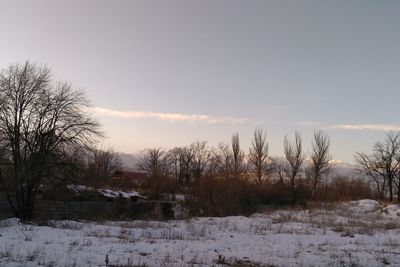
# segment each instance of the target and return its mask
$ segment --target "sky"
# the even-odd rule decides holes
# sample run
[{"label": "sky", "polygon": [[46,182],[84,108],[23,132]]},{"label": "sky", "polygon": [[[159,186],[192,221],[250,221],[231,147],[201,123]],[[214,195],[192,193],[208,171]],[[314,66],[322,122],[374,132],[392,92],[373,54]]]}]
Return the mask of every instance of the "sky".
[{"label": "sky", "polygon": [[331,141],[331,154],[333,159],[352,162],[355,151],[369,152],[375,142],[384,139],[388,132],[400,130],[399,106],[400,92],[400,1],[286,1],[188,0],[104,1],[97,0],[73,1],[0,1],[0,68],[7,68],[11,63],[30,61],[46,65],[52,69],[55,79],[70,81],[77,88],[84,88],[92,104],[91,112],[100,120],[108,137],[102,141],[102,146],[111,146],[118,151],[130,153],[146,148],[183,146],[197,140],[206,140],[214,147],[220,142],[229,142],[233,133],[239,132],[242,149],[248,151],[255,128],[263,128],[267,133],[270,155],[279,157],[283,152],[283,139],[286,134],[293,139],[295,129],[302,134],[305,152],[309,152],[313,131],[321,129],[329,134]]}]

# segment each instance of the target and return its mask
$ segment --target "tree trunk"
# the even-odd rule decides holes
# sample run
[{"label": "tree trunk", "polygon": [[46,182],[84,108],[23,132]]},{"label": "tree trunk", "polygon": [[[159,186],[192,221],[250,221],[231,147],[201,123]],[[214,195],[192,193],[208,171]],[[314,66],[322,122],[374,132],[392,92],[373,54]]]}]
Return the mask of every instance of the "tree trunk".
[{"label": "tree trunk", "polygon": [[316,198],[316,189],[318,180],[316,179],[314,179],[313,182],[311,194],[312,199],[315,200]]},{"label": "tree trunk", "polygon": [[393,182],[391,178],[390,177],[388,181],[389,187],[389,198],[390,202],[393,202]]}]

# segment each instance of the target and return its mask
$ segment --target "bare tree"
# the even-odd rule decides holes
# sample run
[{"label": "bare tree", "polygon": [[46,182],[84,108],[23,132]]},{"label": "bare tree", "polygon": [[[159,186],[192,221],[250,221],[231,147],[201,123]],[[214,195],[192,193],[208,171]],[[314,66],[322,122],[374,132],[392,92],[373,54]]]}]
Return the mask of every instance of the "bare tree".
[{"label": "bare tree", "polygon": [[168,154],[160,148],[155,148],[153,149],[149,149],[139,162],[137,164],[138,169],[149,173],[154,177],[159,177],[168,174]]},{"label": "bare tree", "polygon": [[177,147],[171,149],[167,152],[168,154],[169,162],[168,160],[169,169],[171,174],[175,179],[179,181],[180,175],[180,167],[181,163],[180,152],[181,148]]},{"label": "bare tree", "polygon": [[97,137],[101,136],[100,125],[97,121],[90,117],[86,111],[89,103],[82,90],[73,89],[67,82],[54,82],[51,76],[50,69],[27,62],[23,64],[16,64],[2,70],[0,74],[0,142],[6,149],[6,157],[10,163],[11,173],[6,177],[2,176],[1,182],[6,189],[7,197],[15,215],[23,220],[32,218],[36,195],[42,180],[46,177],[51,177],[51,171],[60,157],[58,155],[69,148],[75,146],[89,146],[93,144]]},{"label": "bare tree", "polygon": [[328,174],[331,168],[329,151],[330,141],[329,136],[325,132],[321,131],[315,131],[314,134],[312,144],[312,150],[310,154],[310,165],[308,168],[308,172],[310,176],[311,180],[311,194],[313,198],[315,198],[316,190],[317,186],[320,182],[324,175]]},{"label": "bare tree", "polygon": [[228,144],[222,143],[218,144],[218,149],[215,153],[216,164],[218,167],[218,175],[224,177],[230,177],[231,175],[231,171],[232,153]]},{"label": "bare tree", "polygon": [[268,160],[268,144],[266,140],[266,133],[261,129],[255,129],[252,144],[252,146],[249,151],[249,162],[251,166],[255,173],[256,180],[259,184],[263,183],[263,182],[267,175],[271,171],[271,167]]},{"label": "bare tree", "polygon": [[113,149],[109,148],[105,150],[98,149],[94,149],[90,150],[87,154],[87,159],[85,171],[86,181],[90,183],[93,187],[97,187],[102,185],[109,180],[116,171],[122,168],[122,163],[120,159],[118,154]]},{"label": "bare tree", "polygon": [[218,160],[219,170],[219,175],[229,178],[240,178],[246,170],[245,154],[240,148],[239,136],[237,133],[232,136],[230,147],[228,144],[221,143],[218,148],[218,152],[216,156]]},{"label": "bare tree", "polygon": [[208,160],[207,169],[205,175],[205,176],[210,177],[215,177],[222,174],[221,171],[221,158],[219,150],[219,146],[218,148],[211,147],[210,150],[210,156]]},{"label": "bare tree", "polygon": [[194,159],[194,153],[192,148],[190,147],[177,147],[170,151],[170,160],[173,164],[173,173],[180,183],[186,183],[190,182],[192,175],[191,166],[192,168],[192,163]]},{"label": "bare tree", "polygon": [[231,144],[232,148],[232,168],[231,166],[232,172],[232,176],[235,178],[240,178],[245,171],[246,169],[245,160],[244,162],[245,155],[241,149],[240,148],[240,144],[238,132],[232,136]]},{"label": "bare tree", "polygon": [[210,149],[207,145],[207,141],[195,141],[191,146],[191,150],[193,151],[192,170],[194,177],[196,181],[199,181],[203,175],[207,170],[207,167],[209,167],[210,160],[212,156],[211,150]]},{"label": "bare tree", "polygon": [[[375,183],[380,198],[383,199],[387,189],[389,193],[389,200],[393,202],[394,186],[397,186],[399,181],[400,156],[400,133],[390,132],[383,142],[378,142],[374,145],[372,154],[368,155],[365,153],[356,153],[355,158],[358,165],[358,171],[371,179]],[[398,190],[398,200],[400,200],[400,190]]]},{"label": "bare tree", "polygon": [[387,180],[386,176],[382,173],[379,165],[372,155],[369,155],[363,152],[356,152],[355,156],[355,160],[357,163],[356,171],[360,174],[364,176],[364,175],[372,180],[376,187],[379,199],[385,199],[385,193],[387,185]]},{"label": "bare tree", "polygon": [[275,157],[271,158],[271,164],[273,171],[274,176],[279,179],[279,183],[282,185],[284,184],[286,177],[287,163],[285,158],[278,157]]},{"label": "bare tree", "polygon": [[289,187],[293,196],[294,204],[296,204],[298,197],[297,186],[296,181],[298,177],[301,170],[301,166],[304,160],[304,157],[302,145],[302,140],[300,135],[296,130],[295,135],[295,140],[293,144],[286,135],[284,139],[284,153],[288,164],[288,168],[286,169],[286,173],[289,179]]}]

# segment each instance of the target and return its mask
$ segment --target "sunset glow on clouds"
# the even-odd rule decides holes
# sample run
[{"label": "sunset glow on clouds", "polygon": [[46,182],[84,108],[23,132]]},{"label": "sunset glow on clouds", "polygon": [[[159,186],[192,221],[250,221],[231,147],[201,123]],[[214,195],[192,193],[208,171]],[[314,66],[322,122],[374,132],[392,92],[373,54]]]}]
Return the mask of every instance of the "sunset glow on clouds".
[{"label": "sunset glow on clouds", "polygon": [[154,112],[142,111],[123,111],[105,108],[99,107],[93,107],[91,110],[97,115],[130,119],[155,119],[163,121],[176,122],[184,122],[197,123],[197,122],[209,124],[243,124],[252,123],[252,120],[244,118],[226,117],[222,117],[206,115],[196,114],[169,113]]},{"label": "sunset glow on clouds", "polygon": [[[255,123],[253,119],[245,118],[227,117],[196,114],[170,113],[143,111],[124,111],[99,107],[94,107],[90,110],[98,115],[103,116],[130,119],[154,119],[162,121],[175,122],[203,123],[210,124],[248,124]],[[389,131],[400,131],[400,125],[382,124],[340,124],[327,126],[323,124],[315,122],[300,122],[299,125],[307,126],[320,127],[328,129],[355,130]]]},{"label": "sunset glow on clouds", "polygon": [[316,122],[306,121],[305,122],[301,122],[297,124],[299,125],[309,127],[323,128],[328,130],[328,129],[349,130],[356,130],[361,131],[359,130],[372,131],[383,131],[387,132],[392,131],[400,131],[400,125],[392,124],[332,124],[325,124]]},{"label": "sunset glow on clouds", "polygon": [[366,130],[385,131],[400,131],[400,125],[395,125],[377,124],[343,124],[339,125],[334,125],[329,128],[335,129],[354,130]]}]

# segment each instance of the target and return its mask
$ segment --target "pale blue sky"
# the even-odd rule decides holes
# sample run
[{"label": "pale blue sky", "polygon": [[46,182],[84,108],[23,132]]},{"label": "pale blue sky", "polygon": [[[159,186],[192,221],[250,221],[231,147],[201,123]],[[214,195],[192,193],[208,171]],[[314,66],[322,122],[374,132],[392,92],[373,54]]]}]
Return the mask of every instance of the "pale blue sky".
[{"label": "pale blue sky", "polygon": [[388,130],[400,130],[398,111],[400,95],[400,1],[165,1],[69,1],[0,1],[0,68],[6,67],[11,63],[29,60],[46,64],[52,68],[57,78],[68,80],[79,87],[85,88],[109,137],[104,143],[124,152],[130,152],[149,147],[186,145],[195,140],[208,140],[211,145],[229,141],[233,132],[239,132],[243,147],[247,150],[255,127],[263,127],[268,133],[271,155],[282,154],[282,142],[285,132],[292,136],[295,129],[301,132],[308,151],[313,129],[326,129],[331,137],[333,158],[352,162],[354,151],[369,151],[374,142],[384,137]]}]

